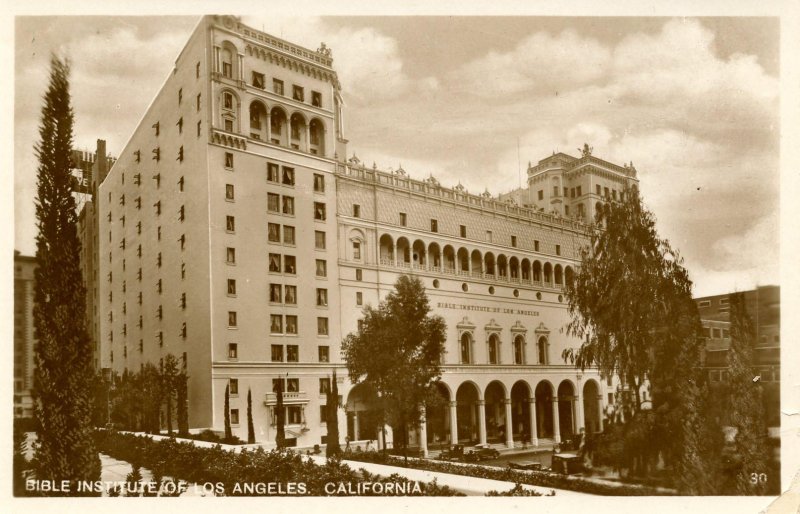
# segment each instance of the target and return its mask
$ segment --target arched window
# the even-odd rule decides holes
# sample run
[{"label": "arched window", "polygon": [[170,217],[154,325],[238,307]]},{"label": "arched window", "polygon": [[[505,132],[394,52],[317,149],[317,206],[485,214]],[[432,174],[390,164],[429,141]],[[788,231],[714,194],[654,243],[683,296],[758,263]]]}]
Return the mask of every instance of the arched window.
[{"label": "arched window", "polygon": [[546,337],[543,336],[538,339],[537,347],[539,364],[545,365],[548,364],[548,356],[547,347],[548,345]]},{"label": "arched window", "polygon": [[221,52],[221,66],[222,76],[229,78],[233,78],[233,53],[230,48],[223,48]]},{"label": "arched window", "polygon": [[238,121],[239,101],[237,96],[231,90],[223,90],[220,97],[220,113],[222,128],[227,132],[238,132]]},{"label": "arched window", "polygon": [[524,348],[524,340],[522,336],[518,335],[514,341],[514,363],[520,365],[525,363]]},{"label": "arched window", "polygon": [[325,155],[325,132],[323,123],[317,119],[313,119],[309,125],[309,153],[316,155]]},{"label": "arched window", "polygon": [[460,352],[461,364],[468,364],[472,363],[471,340],[471,336],[468,332],[461,335],[460,344]]},{"label": "arched window", "polygon": [[500,348],[499,339],[496,334],[492,334],[489,339],[488,348],[489,364],[500,364]]}]

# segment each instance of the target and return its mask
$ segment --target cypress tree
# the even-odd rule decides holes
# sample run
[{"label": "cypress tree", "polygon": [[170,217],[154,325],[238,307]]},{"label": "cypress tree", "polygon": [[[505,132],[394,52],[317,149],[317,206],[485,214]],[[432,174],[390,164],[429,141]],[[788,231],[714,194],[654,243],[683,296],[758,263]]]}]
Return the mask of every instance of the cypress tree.
[{"label": "cypress tree", "polygon": [[338,388],[336,370],[334,369],[332,374],[331,385],[327,393],[326,404],[327,413],[326,424],[327,428],[326,447],[326,457],[332,457],[338,455],[341,451],[339,443],[338,410]]},{"label": "cypress tree", "polygon": [[283,378],[279,378],[278,381],[276,395],[277,393],[276,410],[276,421],[277,425],[276,436],[276,444],[277,448],[286,448],[285,433],[285,409],[283,403]]},{"label": "cypress tree", "polygon": [[768,434],[765,420],[762,385],[759,380],[754,380],[752,347],[755,339],[755,330],[745,305],[744,293],[736,293],[729,296],[731,319],[731,345],[728,353],[729,379],[731,390],[731,425],[736,428],[735,445],[735,453],[741,460],[736,482],[736,493],[742,495],[760,495],[767,494],[767,485],[770,480],[779,482],[779,477],[769,476],[769,449],[766,443]]},{"label": "cypress tree", "polygon": [[252,412],[252,396],[251,389],[248,388],[247,405],[247,414],[248,436],[247,444],[254,444],[255,442],[254,426]]},{"label": "cypress tree", "polygon": [[184,367],[178,375],[176,386],[176,404],[178,432],[179,436],[189,436],[187,394],[187,382],[188,378]]},{"label": "cypress tree", "polygon": [[69,90],[69,64],[54,56],[51,60],[50,81],[44,99],[39,130],[40,140],[35,149],[38,158],[36,212],[38,234],[37,239],[34,303],[34,324],[36,336],[34,382],[35,414],[40,426],[36,456],[36,475],[38,479],[65,480],[100,480],[100,460],[92,438],[92,389],[93,376],[92,347],[85,321],[85,292],[80,265],[80,243],[77,231],[76,203],[72,195],[71,154],[73,139],[73,118]]},{"label": "cypress tree", "polygon": [[224,419],[225,441],[232,439],[232,434],[230,418],[230,408],[229,389],[229,385],[226,385],[224,397]]}]

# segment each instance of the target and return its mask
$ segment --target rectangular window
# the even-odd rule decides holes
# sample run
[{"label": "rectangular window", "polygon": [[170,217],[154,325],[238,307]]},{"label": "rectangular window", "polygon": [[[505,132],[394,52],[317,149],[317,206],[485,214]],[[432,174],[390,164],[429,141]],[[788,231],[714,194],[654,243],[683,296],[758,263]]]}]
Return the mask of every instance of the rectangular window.
[{"label": "rectangular window", "polygon": [[326,233],[322,231],[315,231],[315,248],[321,250],[326,249]]},{"label": "rectangular window", "polygon": [[235,232],[235,217],[233,216],[226,216],[226,230],[229,232]]},{"label": "rectangular window", "polygon": [[711,303],[710,300],[704,300],[698,302],[698,307],[706,307],[710,306]]},{"label": "rectangular window", "polygon": [[722,337],[721,329],[715,328],[713,330],[713,338],[718,339]]},{"label": "rectangular window", "polygon": [[235,248],[229,247],[227,248],[226,249],[226,262],[230,264],[235,264],[236,262],[236,257]]},{"label": "rectangular window", "polygon": [[327,265],[326,261],[321,259],[317,259],[316,262],[316,276],[319,277],[326,277],[327,275]]},{"label": "rectangular window", "polygon": [[326,204],[319,202],[314,202],[314,220],[325,221],[326,219]]},{"label": "rectangular window", "polygon": [[264,89],[265,85],[264,74],[253,71],[252,74],[252,80],[253,86],[260,89]]},{"label": "rectangular window", "polygon": [[[302,411],[300,406],[291,405],[286,407],[286,420],[287,424],[300,424],[302,420]],[[296,437],[295,439],[295,446],[296,444]]]},{"label": "rectangular window", "polygon": [[320,378],[319,381],[319,394],[328,394],[330,391],[331,381],[330,383],[330,378]]},{"label": "rectangular window", "polygon": [[226,92],[224,93],[223,94],[223,108],[231,110],[233,109],[233,95],[230,93]]},{"label": "rectangular window", "polygon": [[722,305],[729,305],[729,298],[727,297],[723,298],[721,298],[719,302],[721,306]]},{"label": "rectangular window", "polygon": [[354,242],[353,243],[353,256],[354,260],[361,260],[361,243],[357,241],[356,241]]},{"label": "rectangular window", "polygon": [[269,253],[269,272],[280,273],[281,271],[281,254]]},{"label": "rectangular window", "polygon": [[560,256],[561,254],[561,247],[560,245],[556,245],[556,255]]},{"label": "rectangular window", "polygon": [[284,94],[284,82],[278,79],[273,79],[273,91],[275,94],[282,95]]},{"label": "rectangular window", "polygon": [[228,279],[227,282],[227,294],[230,296],[235,296],[236,294],[236,281],[233,279]]},{"label": "rectangular window", "polygon": [[553,197],[558,197],[559,195],[559,187],[557,186],[553,186]]},{"label": "rectangular window", "polygon": [[512,235],[511,238],[511,246],[516,248],[517,246],[517,237],[514,235]]},{"label": "rectangular window", "polygon": [[283,345],[277,345],[273,344],[271,347],[271,362],[283,362]]},{"label": "rectangular window", "polygon": [[312,91],[311,95],[312,101],[312,106],[317,107],[322,107],[322,96],[320,92]]},{"label": "rectangular window", "polygon": [[296,305],[297,301],[297,287],[292,285],[285,285],[285,303],[289,305]]},{"label": "rectangular window", "polygon": [[233,153],[227,152],[225,154],[225,168],[228,169],[233,169],[234,165],[234,158]]},{"label": "rectangular window", "polygon": [[283,167],[282,184],[285,185],[294,186],[295,182],[295,176],[294,169],[289,167]]},{"label": "rectangular window", "polygon": [[601,196],[601,187],[598,183],[596,186],[596,194],[599,196]]},{"label": "rectangular window", "polygon": [[298,334],[298,320],[296,315],[286,315],[286,334]]},{"label": "rectangular window", "polygon": [[201,133],[201,121],[198,121],[196,127],[196,136],[199,137],[200,137]]},{"label": "rectangular window", "polygon": [[491,230],[487,230],[486,233],[486,241],[490,243],[493,241],[493,234]]},{"label": "rectangular window", "polygon": [[234,192],[234,186],[231,184],[226,184],[226,194],[225,196],[226,200],[230,200],[230,201],[234,200],[235,195]]},{"label": "rectangular window", "polygon": [[199,113],[201,106],[201,95],[199,92],[196,97],[196,111],[198,111]]},{"label": "rectangular window", "polygon": [[581,198],[582,194],[581,186],[578,186],[576,190],[576,196]]},{"label": "rectangular window", "polygon": [[568,189],[567,187],[563,187],[563,195],[564,197],[568,197]]},{"label": "rectangular window", "polygon": [[319,192],[321,193],[325,191],[325,185],[324,176],[319,174],[314,174],[313,184],[314,192]]},{"label": "rectangular window", "polygon": [[[287,362],[299,362],[299,349],[297,345],[287,345]],[[287,319],[287,333],[289,324]],[[295,326],[296,328],[296,321]]]},{"label": "rectangular window", "polygon": [[271,283],[269,291],[270,291],[269,301],[272,303],[281,303],[282,297],[282,285],[280,284]]},{"label": "rectangular window", "polygon": [[404,226],[403,227],[407,226],[407,214],[402,212],[400,213],[399,214],[400,222],[400,226]]},{"label": "rectangular window", "polygon": [[318,335],[323,335],[327,336],[328,334],[328,318],[324,317],[318,317],[317,319],[318,331]]},{"label": "rectangular window", "polygon": [[534,240],[534,251],[538,252],[539,250],[540,252],[540,243],[538,240]]},{"label": "rectangular window", "polygon": [[435,233],[438,232],[438,221],[435,219],[431,219],[430,222],[430,231]]},{"label": "rectangular window", "polygon": [[327,306],[328,302],[327,289],[321,288],[316,288],[316,306]]},{"label": "rectangular window", "polygon": [[233,425],[238,425],[239,423],[239,409],[231,409],[230,414],[230,423]]},{"label": "rectangular window", "polygon": [[608,187],[604,187],[604,197],[607,198],[610,196],[609,189]]},{"label": "rectangular window", "polygon": [[274,334],[283,334],[283,317],[280,315],[274,315],[274,314],[270,316],[270,332]]},{"label": "rectangular window", "polygon": [[295,228],[292,226],[283,226],[284,232],[284,244],[293,245],[295,244]]},{"label": "rectangular window", "polygon": [[267,163],[267,181],[272,182],[279,183],[279,165],[272,163]]},{"label": "rectangular window", "polygon": [[539,190],[538,193],[538,200],[543,200],[544,198],[544,190]]},{"label": "rectangular window", "polygon": [[275,223],[268,223],[268,241],[273,242],[280,243],[280,225]]},{"label": "rectangular window", "polygon": [[196,78],[199,78],[200,76],[200,62],[197,62],[196,65]]},{"label": "rectangular window", "polygon": [[318,358],[319,362],[329,362],[329,347],[327,346],[319,346],[318,349]]},{"label": "rectangular window", "polygon": [[268,211],[278,213],[280,212],[280,195],[273,193],[268,193]]},{"label": "rectangular window", "polygon": [[238,357],[238,348],[237,344],[233,343],[232,343],[228,345],[228,358],[231,359],[237,359]]},{"label": "rectangular window", "polygon": [[237,327],[238,325],[238,321],[237,312],[235,311],[228,311],[228,326],[231,327]]},{"label": "rectangular window", "polygon": [[232,378],[230,379],[229,380],[229,394],[232,395],[238,395],[238,379],[234,379]]},{"label": "rectangular window", "polygon": [[290,256],[286,255],[288,256],[284,256],[284,273],[295,275],[296,273],[296,259],[294,256]]},{"label": "rectangular window", "polygon": [[361,292],[356,292],[356,305],[359,306],[363,305],[363,293]]},{"label": "rectangular window", "polygon": [[726,339],[730,337],[730,331],[727,329],[722,329],[722,338]]},{"label": "rectangular window", "polygon": [[355,272],[356,280],[358,281],[362,281],[363,277],[363,274],[362,269],[356,269]]},{"label": "rectangular window", "polygon": [[282,196],[282,210],[283,214],[288,215],[294,215],[295,211],[294,204],[294,198],[290,196]]},{"label": "rectangular window", "polygon": [[460,237],[465,238],[467,237],[467,229],[465,225],[460,225]]},{"label": "rectangular window", "polygon": [[356,204],[354,204],[353,207],[353,217],[358,218],[359,218],[361,213],[360,209],[360,205]]},{"label": "rectangular window", "polygon": [[297,101],[302,102],[304,101],[304,91],[303,87],[295,85],[293,85],[292,92],[292,98]]},{"label": "rectangular window", "polygon": [[612,189],[612,199],[615,200],[617,199],[617,191]]}]

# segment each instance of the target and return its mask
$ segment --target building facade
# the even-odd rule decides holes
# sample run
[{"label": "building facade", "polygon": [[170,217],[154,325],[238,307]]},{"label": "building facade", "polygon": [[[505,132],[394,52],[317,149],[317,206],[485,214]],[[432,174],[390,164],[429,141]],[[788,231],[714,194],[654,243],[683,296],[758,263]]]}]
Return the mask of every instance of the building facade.
[{"label": "building facade", "polygon": [[253,29],[231,16],[204,16],[177,59],[174,68],[98,190],[100,365],[124,372],[175,354],[189,375],[189,426],[223,430],[225,388],[229,389],[233,433],[246,439],[246,396],[251,390],[256,440],[267,443],[275,440],[276,385],[283,380],[288,442],[302,447],[326,443],[325,396],[333,369],[337,369],[343,406],[339,430],[356,442],[379,438],[368,392],[348,381],[339,343],[347,333],[357,330],[363,307],[383,300],[400,274],[411,273],[424,281],[435,314],[444,316],[448,329],[441,387],[445,407],[431,411],[411,442],[422,447],[438,442],[492,442],[506,445],[559,440],[583,429],[600,430],[610,386],[595,370],[578,371],[560,357],[565,348],[579,344],[561,331],[569,319],[562,289],[575,273],[587,226],[567,213],[565,196],[573,213],[614,198],[592,187],[614,182],[617,192],[635,181],[635,172],[586,155],[578,159],[561,153],[529,170],[529,188],[516,194],[536,197],[541,180],[559,185],[546,200],[563,208],[554,215],[540,207],[441,186],[435,179],[413,180],[402,170],[387,172],[365,167],[354,157],[347,161],[340,87],[329,48],[309,50]]},{"label": "building facade", "polygon": [[21,255],[19,251],[15,251],[14,256],[14,417],[33,417],[33,399],[32,395],[34,363],[34,347],[36,343],[33,315],[34,299],[34,274],[37,266],[35,257]]},{"label": "building facade", "polygon": [[[767,422],[769,427],[780,427],[780,286],[761,286],[755,289],[743,292],[747,311],[753,322],[755,330],[755,338],[753,350],[753,373],[758,376],[764,387]],[[725,294],[698,298],[694,299],[697,304],[706,338],[703,356],[703,367],[707,370],[711,384],[724,384],[727,378],[728,362],[728,353],[731,345],[730,334],[730,318],[729,295]]]}]

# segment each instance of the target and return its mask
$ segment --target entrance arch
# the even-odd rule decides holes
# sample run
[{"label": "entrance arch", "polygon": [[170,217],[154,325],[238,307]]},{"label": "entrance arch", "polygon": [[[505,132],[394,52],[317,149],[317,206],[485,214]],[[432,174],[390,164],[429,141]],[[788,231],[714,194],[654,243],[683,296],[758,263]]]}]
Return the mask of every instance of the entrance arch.
[{"label": "entrance arch", "polygon": [[571,437],[576,431],[574,409],[575,393],[575,389],[571,381],[565,380],[560,383],[558,390],[558,403],[559,425],[560,432],[562,439]]},{"label": "entrance arch", "polygon": [[346,406],[347,420],[347,435],[351,441],[362,440],[377,440],[379,431],[381,426],[381,415],[377,402],[377,396],[374,390],[363,384],[358,384],[352,389],[348,395]]},{"label": "entrance arch", "polygon": [[436,392],[440,403],[426,405],[425,414],[427,437],[427,442],[429,446],[447,444],[450,440],[450,418],[449,413],[450,393],[446,385],[439,381],[435,385]]},{"label": "entrance arch", "polygon": [[506,431],[508,427],[506,426],[505,407],[506,392],[503,384],[497,381],[492,381],[487,387],[485,393],[485,404],[486,436],[487,442],[501,443],[505,441]]},{"label": "entrance arch", "polygon": [[530,442],[532,437],[531,426],[530,408],[531,388],[527,382],[520,380],[513,385],[510,393],[512,412],[512,432],[514,441],[519,441]]},{"label": "entrance arch", "polygon": [[475,444],[479,439],[479,429],[478,425],[479,415],[478,411],[480,399],[480,393],[478,387],[472,382],[464,382],[459,387],[456,393],[457,411],[457,426],[458,440],[460,444]]},{"label": "entrance arch", "polygon": [[600,415],[600,407],[598,398],[600,398],[599,387],[596,381],[590,379],[584,384],[582,398],[583,403],[584,421],[587,433],[601,432]]},{"label": "entrance arch", "polygon": [[553,399],[553,386],[547,381],[542,381],[537,384],[535,391],[537,428],[537,437],[540,439],[554,437],[553,411],[552,405]]}]

